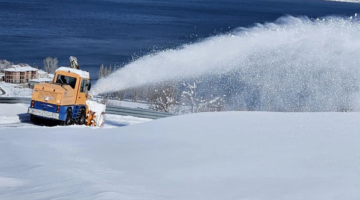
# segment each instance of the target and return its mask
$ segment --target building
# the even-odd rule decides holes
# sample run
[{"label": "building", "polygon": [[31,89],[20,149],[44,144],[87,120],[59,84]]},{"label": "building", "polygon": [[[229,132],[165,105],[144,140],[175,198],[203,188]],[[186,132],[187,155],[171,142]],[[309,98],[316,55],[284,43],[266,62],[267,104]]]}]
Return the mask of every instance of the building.
[{"label": "building", "polygon": [[0,72],[0,82],[4,81],[4,78],[5,74]]},{"label": "building", "polygon": [[36,79],[33,79],[29,81],[29,88],[34,88],[34,84],[35,85],[42,83],[51,83],[52,81],[52,79],[46,78],[40,78]]},{"label": "building", "polygon": [[13,66],[4,70],[5,74],[5,82],[12,83],[26,83],[30,81],[32,79],[37,79],[38,77],[38,69],[28,66],[11,65]]},{"label": "building", "polygon": [[54,75],[52,74],[50,74],[42,70],[38,70],[38,79],[45,78],[53,79],[54,77]]},{"label": "building", "polygon": [[48,74],[48,77],[53,80],[54,78],[54,74]]},{"label": "building", "polygon": [[42,70],[38,70],[38,77],[39,79],[44,78],[48,78],[48,73]]}]

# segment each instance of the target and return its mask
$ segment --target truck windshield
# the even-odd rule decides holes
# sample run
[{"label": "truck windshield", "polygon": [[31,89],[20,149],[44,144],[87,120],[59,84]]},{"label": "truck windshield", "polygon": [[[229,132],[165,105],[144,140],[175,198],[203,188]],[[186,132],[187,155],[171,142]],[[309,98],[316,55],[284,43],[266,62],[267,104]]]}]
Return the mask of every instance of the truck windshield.
[{"label": "truck windshield", "polygon": [[70,86],[74,89],[76,84],[77,79],[72,77],[62,75],[58,75],[57,78],[56,83],[69,85]]}]

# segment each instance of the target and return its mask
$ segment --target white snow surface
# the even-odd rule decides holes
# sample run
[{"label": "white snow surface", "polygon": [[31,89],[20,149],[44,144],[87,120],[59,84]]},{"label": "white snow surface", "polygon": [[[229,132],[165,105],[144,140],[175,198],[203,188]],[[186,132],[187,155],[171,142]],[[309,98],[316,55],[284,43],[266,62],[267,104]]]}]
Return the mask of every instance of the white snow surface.
[{"label": "white snow surface", "polygon": [[24,66],[16,65],[12,65],[11,67],[4,70],[4,71],[15,72],[22,72],[33,71],[37,71],[39,70],[30,66]]},{"label": "white snow surface", "polygon": [[30,102],[29,101],[29,105],[23,104],[0,104],[0,117],[3,116],[14,116],[20,114],[26,113],[28,108],[30,104]]},{"label": "white snow surface", "polygon": [[40,75],[44,75],[48,74],[48,73],[42,70],[38,70],[38,74]]},{"label": "white snow surface", "polygon": [[63,71],[68,72],[70,71],[72,73],[78,74],[79,76],[83,78],[88,78],[86,79],[90,78],[89,72],[76,69],[67,67],[60,67],[55,71]]},{"label": "white snow surface", "polygon": [[63,127],[54,128],[0,129],[0,199],[37,199],[115,199],[178,200],[260,199],[278,199],[305,200],[358,199],[360,195],[360,144],[360,113],[282,113],[260,112],[225,112],[223,113],[206,113],[177,116],[127,127],[107,129]]},{"label": "white snow surface", "polygon": [[32,95],[32,89],[28,88],[22,88],[19,86],[24,84],[17,84],[2,82],[0,82],[0,88],[4,90],[5,92],[4,96],[3,94],[2,96],[0,92],[0,96],[13,97],[31,97]]},{"label": "white snow surface", "polygon": [[[24,116],[24,113],[28,113],[27,112],[29,105],[21,104],[0,104],[0,126],[4,124],[13,124],[20,123],[23,121],[29,121],[29,117],[28,116]],[[0,131],[1,133],[1,128]]]}]

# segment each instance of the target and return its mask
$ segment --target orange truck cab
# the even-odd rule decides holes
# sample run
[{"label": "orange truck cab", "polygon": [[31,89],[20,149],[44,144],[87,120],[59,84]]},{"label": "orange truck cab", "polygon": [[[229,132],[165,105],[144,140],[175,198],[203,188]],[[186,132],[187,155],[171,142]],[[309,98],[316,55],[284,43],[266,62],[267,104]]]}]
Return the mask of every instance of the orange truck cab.
[{"label": "orange truck cab", "polygon": [[66,67],[61,67],[56,70],[53,81],[52,83],[43,83],[34,86],[32,97],[31,104],[28,110],[32,122],[38,123],[40,119],[49,119],[58,120],[62,125],[79,124],[85,124],[86,118],[86,101],[88,97],[88,92],[91,88],[90,77],[88,72],[77,69]]}]

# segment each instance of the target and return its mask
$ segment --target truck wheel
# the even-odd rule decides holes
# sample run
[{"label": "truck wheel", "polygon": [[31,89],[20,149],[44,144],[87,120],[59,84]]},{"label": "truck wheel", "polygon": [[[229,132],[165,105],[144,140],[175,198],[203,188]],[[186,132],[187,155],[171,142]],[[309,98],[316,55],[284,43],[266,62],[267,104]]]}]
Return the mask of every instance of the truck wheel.
[{"label": "truck wheel", "polygon": [[65,126],[72,125],[73,121],[72,116],[72,111],[70,107],[67,111],[67,116],[65,120],[66,121],[60,121],[60,125]]},{"label": "truck wheel", "polygon": [[81,125],[85,124],[86,118],[86,113],[84,108],[83,107],[80,111],[80,117],[78,121],[78,124]]}]

